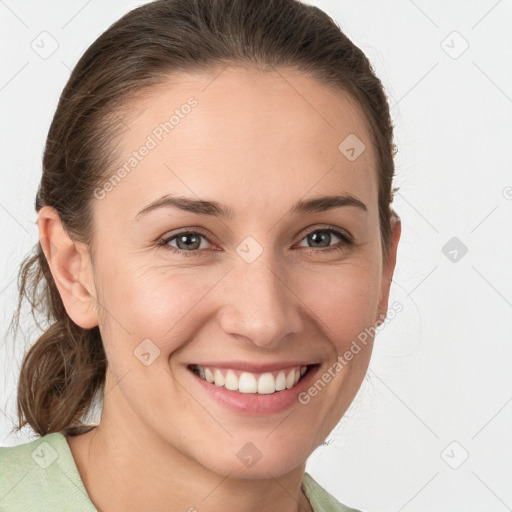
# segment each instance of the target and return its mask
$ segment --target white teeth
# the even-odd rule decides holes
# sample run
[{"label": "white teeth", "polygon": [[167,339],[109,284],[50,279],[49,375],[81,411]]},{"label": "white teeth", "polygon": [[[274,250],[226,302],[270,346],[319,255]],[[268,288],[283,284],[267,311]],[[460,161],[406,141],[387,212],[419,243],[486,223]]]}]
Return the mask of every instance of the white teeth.
[{"label": "white teeth", "polygon": [[271,373],[265,373],[260,376],[258,380],[257,391],[260,394],[269,394],[273,393],[277,390],[277,386],[274,378]]},{"label": "white teeth", "polygon": [[284,371],[280,371],[275,381],[275,387],[276,391],[280,391],[286,389],[286,377]]},{"label": "white teeth", "polygon": [[253,374],[247,372],[243,372],[240,376],[238,382],[238,390],[242,393],[256,393],[258,389],[258,382]]},{"label": "white teeth", "polygon": [[238,380],[239,380],[236,376],[232,370],[228,370],[227,374],[226,375],[224,387],[225,385],[226,389],[234,391],[238,390],[238,385],[239,387]]},{"label": "white teeth", "polygon": [[277,391],[281,391],[289,389],[297,384],[300,379],[307,371],[307,366],[296,367],[289,370],[280,370],[275,378],[273,373],[267,372],[257,376],[250,372],[241,372],[239,376],[231,369],[223,372],[219,369],[215,368],[206,368],[199,365],[195,365],[195,372],[203,379],[220,387],[224,386],[229,390],[245,393],[271,394]]},{"label": "white teeth", "polygon": [[295,371],[293,368],[288,375],[286,379],[286,385],[287,389],[292,388],[295,382]]},{"label": "white teeth", "polygon": [[224,386],[225,382],[224,377],[220,370],[216,369],[215,368],[214,375],[214,381],[216,386]]}]

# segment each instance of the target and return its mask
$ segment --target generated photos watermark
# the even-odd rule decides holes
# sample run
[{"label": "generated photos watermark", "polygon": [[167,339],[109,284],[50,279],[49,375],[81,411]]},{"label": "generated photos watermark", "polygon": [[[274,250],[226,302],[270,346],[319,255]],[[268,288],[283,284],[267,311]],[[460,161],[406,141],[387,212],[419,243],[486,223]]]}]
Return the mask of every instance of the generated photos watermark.
[{"label": "generated photos watermark", "polygon": [[298,396],[298,401],[303,405],[307,404],[338,374],[344,369],[349,363],[362,349],[361,345],[366,346],[369,338],[373,338],[380,328],[389,323],[403,310],[403,306],[399,301],[395,301],[389,309],[385,318],[377,321],[374,326],[368,327],[358,334],[357,339],[352,341],[350,348],[345,351],[343,355],[339,355],[336,361],[305,391],[301,392]]}]

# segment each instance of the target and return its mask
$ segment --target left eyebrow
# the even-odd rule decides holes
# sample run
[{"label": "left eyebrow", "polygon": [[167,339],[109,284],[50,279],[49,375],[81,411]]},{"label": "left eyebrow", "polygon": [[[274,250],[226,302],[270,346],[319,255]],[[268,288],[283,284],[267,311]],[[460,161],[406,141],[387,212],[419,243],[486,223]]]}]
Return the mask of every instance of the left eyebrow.
[{"label": "left eyebrow", "polygon": [[[179,209],[201,215],[205,215],[223,217],[230,219],[234,219],[236,215],[233,209],[215,201],[202,200],[169,195],[165,195],[150,204],[138,212],[135,218],[137,219],[156,209],[162,208],[175,207]],[[321,212],[336,208],[350,206],[358,208],[366,212],[367,208],[363,202],[348,193],[342,195],[326,196],[305,200],[300,200],[291,208],[290,213],[297,215],[304,215],[312,213]]]},{"label": "left eyebrow", "polygon": [[291,210],[291,213],[300,214],[306,214],[326,211],[331,209],[348,206],[351,206],[359,208],[366,212],[367,208],[363,202],[348,193],[343,195],[324,196],[307,200],[298,201]]}]

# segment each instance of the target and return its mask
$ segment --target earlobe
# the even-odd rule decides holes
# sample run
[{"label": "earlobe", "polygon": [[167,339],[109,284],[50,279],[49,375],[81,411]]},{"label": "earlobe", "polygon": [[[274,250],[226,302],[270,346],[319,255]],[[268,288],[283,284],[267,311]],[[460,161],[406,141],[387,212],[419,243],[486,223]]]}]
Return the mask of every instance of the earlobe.
[{"label": "earlobe", "polygon": [[94,283],[89,255],[84,245],[72,240],[64,229],[59,216],[55,209],[48,206],[44,206],[39,210],[38,219],[39,239],[54,280],[59,292],[66,311],[70,317],[78,326],[87,329],[97,326],[98,322]]},{"label": "earlobe", "polygon": [[381,286],[381,296],[378,311],[378,319],[384,320],[387,314],[389,295],[389,293],[396,262],[398,246],[401,234],[401,221],[398,215],[392,210],[391,223],[391,242],[389,254],[387,261],[384,262]]}]

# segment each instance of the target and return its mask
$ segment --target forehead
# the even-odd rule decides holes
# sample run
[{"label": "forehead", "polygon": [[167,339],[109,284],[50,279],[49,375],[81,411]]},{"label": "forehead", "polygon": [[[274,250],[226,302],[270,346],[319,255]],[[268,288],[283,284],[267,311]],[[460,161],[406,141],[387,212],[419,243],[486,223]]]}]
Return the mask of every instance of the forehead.
[{"label": "forehead", "polygon": [[129,104],[125,119],[125,129],[119,139],[120,158],[109,172],[109,177],[124,169],[108,197],[108,203],[121,209],[129,215],[160,195],[169,193],[215,199],[239,210],[247,209],[248,214],[276,202],[291,204],[299,197],[337,192],[350,192],[369,204],[377,198],[374,149],[371,144],[366,119],[360,106],[347,93],[329,88],[310,76],[294,70],[252,71],[234,66],[208,74],[182,73],[149,90],[137,100]]}]

